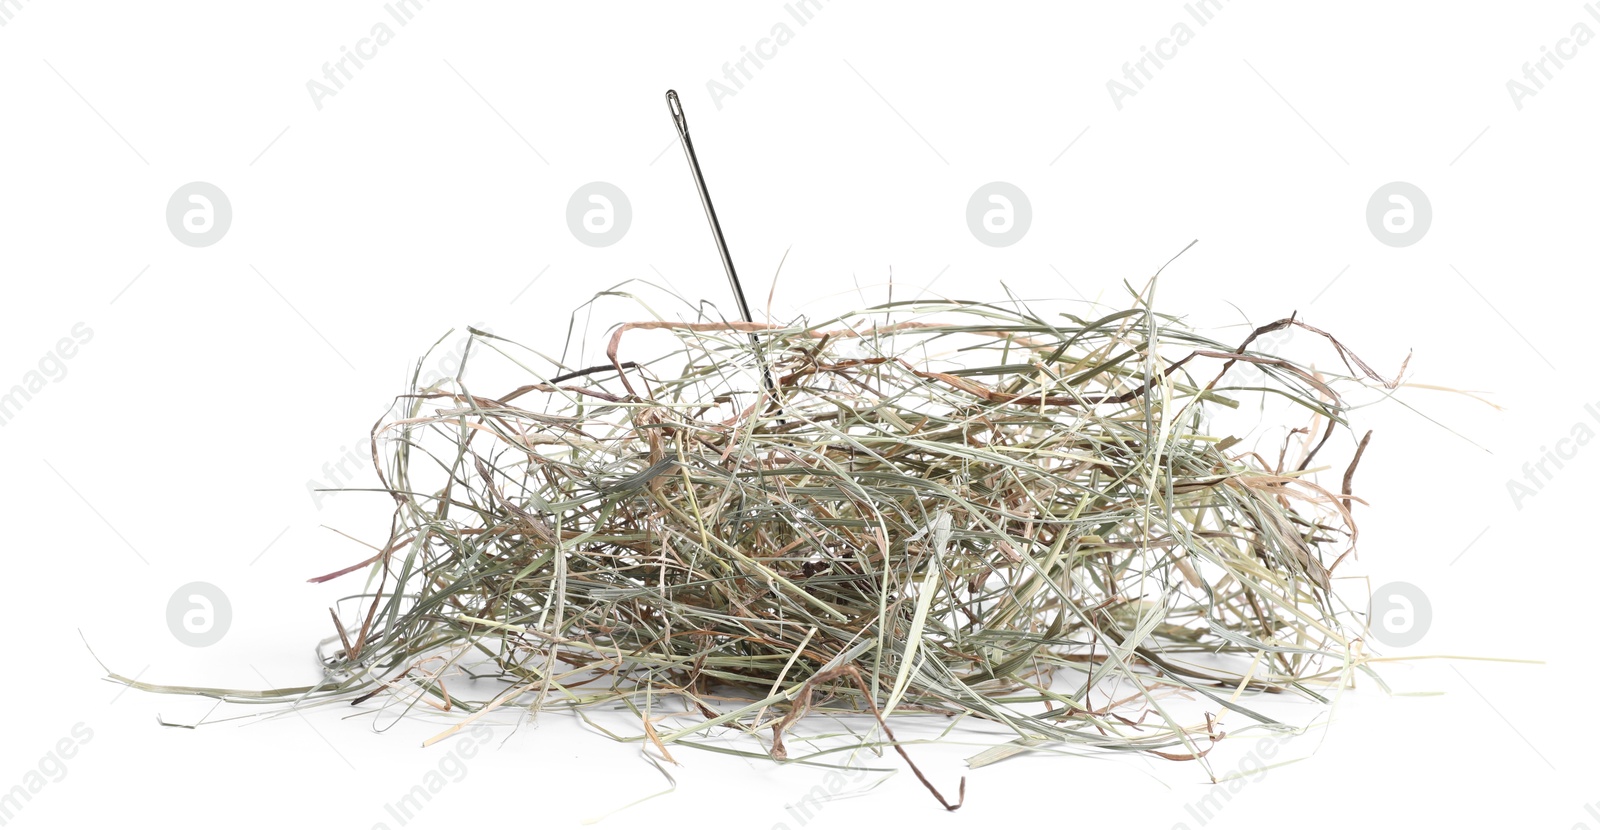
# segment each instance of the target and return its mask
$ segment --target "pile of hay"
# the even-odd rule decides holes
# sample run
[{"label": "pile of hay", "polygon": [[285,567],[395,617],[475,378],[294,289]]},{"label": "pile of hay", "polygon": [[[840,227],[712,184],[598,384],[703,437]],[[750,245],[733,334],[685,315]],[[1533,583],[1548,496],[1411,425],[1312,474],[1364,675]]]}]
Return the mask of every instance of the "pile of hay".
[{"label": "pile of hay", "polygon": [[[1332,594],[1330,574],[1354,549],[1349,466],[1333,490],[1312,480],[1318,454],[1346,425],[1339,384],[1384,382],[1333,338],[1292,318],[1259,327],[1241,345],[1216,342],[1149,308],[1145,292],[1129,308],[1100,317],[1036,316],[1020,303],[895,302],[812,325],[650,321],[614,328],[601,366],[557,367],[498,397],[449,382],[402,397],[403,411],[374,429],[373,460],[396,507],[392,536],[378,554],[316,581],[365,571],[368,585],[321,650],[327,681],[311,689],[275,690],[278,699],[359,701],[399,691],[472,715],[503,706],[648,708],[676,699],[687,713],[667,726],[642,716],[638,739],[662,750],[718,730],[741,730],[761,739],[760,752],[785,759],[785,734],[815,711],[864,717],[864,731],[886,730],[901,717],[934,714],[983,718],[1016,731],[1016,750],[1054,743],[1200,758],[1218,735],[1208,722],[1186,724],[1162,705],[1174,691],[1219,708],[1240,690],[1303,692],[1338,683],[1359,656],[1359,622]],[[1265,392],[1298,405],[1306,420],[1272,461],[1208,433],[1208,411]],[[1249,347],[1256,337],[1291,325],[1323,337],[1349,375],[1326,375]],[[504,683],[492,698],[464,701],[442,678],[468,663]],[[513,342],[474,330],[468,362],[491,350],[533,364]],[[672,344],[647,361],[628,348],[647,337]],[[1231,386],[1246,363],[1260,367],[1245,391]],[[263,696],[188,689],[226,699],[260,701]],[[1120,698],[1090,693],[1119,682]]]}]

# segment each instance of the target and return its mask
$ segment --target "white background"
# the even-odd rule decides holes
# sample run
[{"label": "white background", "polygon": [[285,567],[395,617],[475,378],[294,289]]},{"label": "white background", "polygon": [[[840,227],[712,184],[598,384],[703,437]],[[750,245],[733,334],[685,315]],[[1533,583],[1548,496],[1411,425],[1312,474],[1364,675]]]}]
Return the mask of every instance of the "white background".
[{"label": "white background", "polygon": [[[108,685],[84,641],[113,670],[154,682],[246,687],[314,682],[313,643],[331,632],[325,609],[354,585],[305,582],[367,555],[324,525],[378,543],[388,529],[383,497],[340,492],[315,505],[306,485],[368,433],[418,355],[449,329],[478,323],[528,344],[558,349],[573,306],[623,279],[667,280],[685,294],[733,309],[661,93],[679,89],[734,255],[760,314],[783,252],[771,316],[832,312],[922,287],[957,298],[1089,296],[1115,304],[1193,238],[1201,241],[1164,273],[1157,303],[1229,338],[1291,312],[1335,334],[1384,373],[1413,352],[1410,382],[1481,391],[1504,409],[1420,388],[1357,415],[1376,435],[1359,474],[1362,575],[1417,584],[1432,599],[1433,627],[1419,645],[1387,655],[1517,657],[1543,665],[1425,659],[1382,668],[1395,698],[1365,680],[1340,702],[1333,725],[1288,745],[1296,762],[1247,781],[1208,825],[1600,827],[1591,701],[1595,680],[1589,589],[1600,575],[1590,524],[1600,446],[1583,446],[1536,496],[1514,505],[1506,485],[1600,405],[1592,358],[1598,45],[1586,45],[1518,109],[1505,85],[1582,20],[1600,30],[1582,4],[1282,4],[1234,0],[1201,27],[1177,4],[864,4],[833,0],[802,27],[776,1],[711,4],[430,3],[319,109],[305,86],[387,15],[380,3],[31,3],[13,5],[0,35],[0,218],[5,305],[0,334],[0,392],[19,382],[80,321],[94,336],[1,431],[5,631],[0,789],[16,785],[81,721],[94,735],[12,822],[19,827],[82,827],[115,820],[174,826],[398,826],[382,809],[438,765],[442,748],[419,749],[438,724],[388,723],[349,709],[190,730],[160,728],[155,718],[195,721],[207,705]],[[965,809],[946,817],[905,770],[868,794],[827,805],[813,824],[1020,822],[1202,827],[1187,806],[1209,791],[1201,768],[1157,759],[1032,757],[971,772]],[[552,714],[474,758],[411,826],[573,825],[665,786],[636,752]],[[677,791],[607,819],[609,825],[800,827],[788,811],[823,772],[681,749]],[[165,604],[177,586],[202,579],[231,596],[234,624],[219,645],[190,649],[167,632]],[[965,203],[979,184],[1013,182],[1032,202],[1033,228],[1012,247],[983,246],[966,228]],[[634,224],[615,246],[587,247],[566,228],[566,202],[578,185],[599,179],[628,194]],[[1420,186],[1433,205],[1432,229],[1409,248],[1380,245],[1365,223],[1368,197],[1396,179]],[[165,223],[168,196],[197,179],[222,188],[235,214],[227,235],[209,248],[180,245]],[[1105,85],[1185,19],[1195,37],[1119,110]],[[705,85],[782,20],[795,36],[719,108]],[[922,750],[923,769],[949,792],[973,747]],[[1333,355],[1298,337],[1285,351],[1326,365]],[[1214,756],[1222,773],[1250,747],[1247,740]],[[595,333],[623,313],[615,304],[596,311]]]}]

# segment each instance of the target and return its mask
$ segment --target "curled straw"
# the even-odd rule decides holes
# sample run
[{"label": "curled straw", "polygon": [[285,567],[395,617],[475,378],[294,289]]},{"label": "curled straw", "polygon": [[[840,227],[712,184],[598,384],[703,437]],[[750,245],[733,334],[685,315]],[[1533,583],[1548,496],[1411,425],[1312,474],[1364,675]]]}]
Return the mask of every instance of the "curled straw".
[{"label": "curled straw", "polygon": [[[602,366],[558,369],[497,399],[461,387],[417,389],[402,399],[406,412],[374,429],[373,458],[396,507],[391,537],[376,555],[313,581],[368,570],[362,613],[325,642],[325,682],[312,687],[254,692],[127,684],[238,701],[363,701],[399,687],[470,719],[496,707],[631,707],[643,720],[639,737],[662,752],[714,730],[737,730],[767,741],[766,755],[786,759],[785,736],[813,713],[866,715],[903,754],[889,723],[913,715],[973,716],[1006,726],[1024,748],[1052,742],[1194,760],[1220,736],[1212,724],[1183,725],[1162,703],[1176,691],[1281,727],[1226,696],[1244,690],[1306,694],[1360,662],[1358,639],[1331,591],[1331,572],[1354,545],[1350,465],[1337,492],[1313,482],[1310,463],[1346,421],[1338,383],[1385,381],[1331,337],[1290,317],[1257,329],[1249,338],[1292,325],[1327,337],[1351,375],[1326,377],[1290,361],[1210,340],[1149,308],[1145,293],[1130,307],[1092,320],[983,303],[897,302],[817,325],[647,321],[615,329]],[[1206,402],[1233,407],[1229,370],[1241,361],[1262,367],[1265,391],[1299,405],[1314,424],[1274,464],[1207,434]],[[505,688],[485,701],[445,691],[439,656],[454,665],[482,664]],[[622,360],[628,333],[665,331],[674,345],[653,361]],[[641,708],[675,695],[691,710],[668,730]],[[473,346],[506,352],[511,342],[475,331]],[[780,402],[755,380],[770,368]],[[1118,699],[1100,693],[1118,683],[1135,691]]]}]

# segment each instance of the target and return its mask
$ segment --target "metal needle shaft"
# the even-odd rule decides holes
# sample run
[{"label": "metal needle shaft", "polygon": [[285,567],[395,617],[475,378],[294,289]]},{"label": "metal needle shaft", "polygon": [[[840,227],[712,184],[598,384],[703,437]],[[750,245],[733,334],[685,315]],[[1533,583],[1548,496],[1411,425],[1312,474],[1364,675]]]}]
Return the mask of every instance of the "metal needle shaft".
[{"label": "metal needle shaft", "polygon": [[[669,89],[666,93],[667,102],[690,166],[691,171],[742,319],[749,324],[754,321],[744,292],[738,277],[713,205],[695,152],[682,106],[677,93]],[[759,340],[752,331],[749,336],[753,351],[761,368],[765,386],[776,401],[776,387],[769,369],[760,351]]]}]

